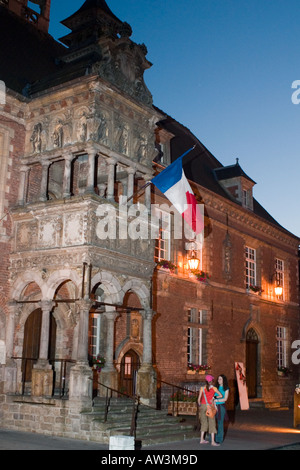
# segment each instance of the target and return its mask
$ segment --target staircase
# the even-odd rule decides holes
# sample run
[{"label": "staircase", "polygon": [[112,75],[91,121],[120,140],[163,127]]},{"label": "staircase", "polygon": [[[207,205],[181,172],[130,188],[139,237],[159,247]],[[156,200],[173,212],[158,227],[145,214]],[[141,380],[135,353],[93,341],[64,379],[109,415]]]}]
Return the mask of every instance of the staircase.
[{"label": "staircase", "polygon": [[269,402],[265,401],[261,398],[256,398],[252,399],[249,399],[249,405],[250,409],[256,409],[258,408],[263,409],[276,410],[280,411],[289,409],[288,405],[280,403],[281,402]]},{"label": "staircase", "polygon": [[[195,429],[196,417],[187,418],[168,416],[166,411],[156,410],[144,405],[140,404],[136,424],[136,441],[141,443],[145,446],[164,442],[179,441],[198,437],[199,433]],[[110,402],[110,407],[107,418],[107,422],[104,424],[105,406],[105,399],[97,397],[94,401],[93,411],[89,415],[94,425],[98,423],[103,430],[104,425],[108,436],[121,435],[130,435],[133,404],[131,400],[124,398],[112,398]]]}]

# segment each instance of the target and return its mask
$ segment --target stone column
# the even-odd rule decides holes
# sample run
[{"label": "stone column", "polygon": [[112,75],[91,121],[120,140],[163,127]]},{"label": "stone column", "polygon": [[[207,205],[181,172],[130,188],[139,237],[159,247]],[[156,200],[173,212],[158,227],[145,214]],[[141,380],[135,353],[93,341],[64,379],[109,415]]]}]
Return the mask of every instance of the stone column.
[{"label": "stone column", "polygon": [[107,195],[107,199],[112,202],[115,201],[114,194],[115,173],[115,169],[116,161],[114,158],[109,158],[108,161],[109,168],[108,171],[108,176]]},{"label": "stone column", "polygon": [[71,166],[73,158],[73,155],[67,155],[69,156],[65,156],[65,163],[63,181],[63,198],[70,198],[71,194]]},{"label": "stone column", "polygon": [[129,200],[128,205],[132,205],[133,203],[133,199],[132,197],[134,193],[134,181],[135,169],[133,168],[128,168],[127,171],[128,175],[127,194],[127,200]]},{"label": "stone column", "polygon": [[152,360],[152,320],[155,314],[152,309],[147,309],[141,312],[143,319],[143,356],[141,368],[139,370],[137,376],[137,393],[141,398],[144,403],[151,405],[156,405],[156,392],[157,388],[156,377],[156,373],[153,367]]},{"label": "stone column", "polygon": [[28,183],[28,177],[30,169],[28,166],[23,165],[20,170],[20,179],[18,197],[18,204],[19,206],[23,206],[26,204],[26,200]]},{"label": "stone column", "polygon": [[83,299],[78,302],[79,312],[78,337],[77,360],[76,365],[71,368],[70,374],[69,397],[74,400],[80,401],[83,405],[92,398],[93,381],[92,380],[92,370],[88,362],[88,340],[89,318],[89,314],[92,303],[89,299]]},{"label": "stone column", "polygon": [[150,182],[153,177],[151,176],[153,175],[145,175],[145,179],[144,177],[145,184],[148,183],[149,183],[148,185],[145,189],[145,205],[147,208],[149,212],[150,215],[151,213],[151,184]]},{"label": "stone column", "polygon": [[11,301],[8,305],[9,315],[8,313],[6,328],[6,341],[5,339],[6,347],[6,360],[4,376],[4,393],[17,393],[17,366],[15,362],[12,358],[13,354],[14,341],[15,327],[16,317],[18,313],[19,306],[16,301]]},{"label": "stone column", "polygon": [[55,305],[54,301],[45,300],[41,301],[39,305],[42,311],[41,335],[39,355],[38,364],[47,366],[49,364],[48,357],[49,346],[50,324],[50,315],[52,310]]},{"label": "stone column", "polygon": [[40,191],[40,196],[39,200],[42,202],[47,201],[48,199],[48,174],[49,170],[50,162],[46,160],[44,160],[41,162],[42,166],[42,173]]},{"label": "stone column", "polygon": [[[118,376],[117,371],[114,366],[114,339],[115,325],[115,321],[118,315],[117,311],[112,311],[110,312],[104,312],[103,314],[106,319],[106,339],[105,366],[101,372],[101,383],[113,389],[117,389],[118,381]],[[100,387],[100,396],[106,396],[106,391],[105,387]]]},{"label": "stone column", "polygon": [[89,299],[83,299],[78,302],[79,310],[80,311],[79,318],[79,328],[78,341],[77,362],[84,364],[88,364],[88,344],[89,322],[89,314],[92,303]]},{"label": "stone column", "polygon": [[37,362],[33,367],[32,372],[32,396],[51,396],[53,392],[53,369],[48,359],[50,327],[50,315],[55,303],[49,300],[44,300],[39,303],[42,313],[41,332],[40,343],[39,358]]},{"label": "stone column", "polygon": [[88,151],[88,158],[89,166],[88,175],[86,192],[89,193],[94,193],[95,189],[95,158],[96,156],[94,151],[90,151],[89,153]]}]

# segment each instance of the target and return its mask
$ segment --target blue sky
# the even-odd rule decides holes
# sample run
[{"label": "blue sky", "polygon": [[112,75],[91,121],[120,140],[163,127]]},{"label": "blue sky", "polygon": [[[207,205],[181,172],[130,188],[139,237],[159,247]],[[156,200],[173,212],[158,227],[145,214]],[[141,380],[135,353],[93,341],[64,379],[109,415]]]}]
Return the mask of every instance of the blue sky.
[{"label": "blue sky", "polygon": [[[144,43],[148,49],[148,59],[154,65],[145,75],[145,80],[154,98],[154,104],[190,129],[224,166],[233,164],[238,156],[242,168],[257,184],[254,189],[254,196],[283,227],[300,237],[300,219],[298,207],[300,199],[300,106],[292,103],[292,83],[300,78],[300,0],[107,0],[107,4],[118,18],[129,23],[133,30],[132,39],[138,43]],[[79,9],[85,0],[52,0],[50,33],[57,39],[69,31],[58,23]]]}]

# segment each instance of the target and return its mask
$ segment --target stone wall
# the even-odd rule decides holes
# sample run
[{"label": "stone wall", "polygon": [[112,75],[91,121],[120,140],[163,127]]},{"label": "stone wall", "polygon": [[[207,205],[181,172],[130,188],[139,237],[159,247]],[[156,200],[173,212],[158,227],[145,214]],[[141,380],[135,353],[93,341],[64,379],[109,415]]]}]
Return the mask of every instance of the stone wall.
[{"label": "stone wall", "polygon": [[0,410],[1,426],[8,429],[12,430],[35,433],[44,435],[78,439],[105,443],[109,443],[109,434],[104,423],[94,421],[92,413],[91,402],[87,403],[83,410],[82,401],[70,400],[62,400],[50,398],[30,397],[14,397],[6,395],[0,395]]}]

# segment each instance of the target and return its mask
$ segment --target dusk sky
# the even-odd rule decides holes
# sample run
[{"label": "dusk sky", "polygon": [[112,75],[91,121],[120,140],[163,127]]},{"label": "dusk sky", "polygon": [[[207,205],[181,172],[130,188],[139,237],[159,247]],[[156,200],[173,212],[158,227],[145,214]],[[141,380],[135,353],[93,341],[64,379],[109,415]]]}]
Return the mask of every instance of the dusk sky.
[{"label": "dusk sky", "polygon": [[[291,95],[300,100],[300,0],[107,0],[108,6],[119,19],[130,24],[133,31],[132,40],[147,45],[148,53],[147,58],[154,66],[145,73],[145,81],[153,96],[155,105],[191,130],[195,135],[223,165],[232,165],[238,157],[241,167],[257,184],[254,189],[254,196],[273,217],[285,228],[300,237],[300,219],[298,207],[300,200],[300,104],[293,104]],[[60,22],[79,9],[85,0],[52,0],[52,9],[50,33],[57,39],[69,32]],[[295,83],[298,88],[292,89],[292,83],[298,80],[299,84]]]}]

